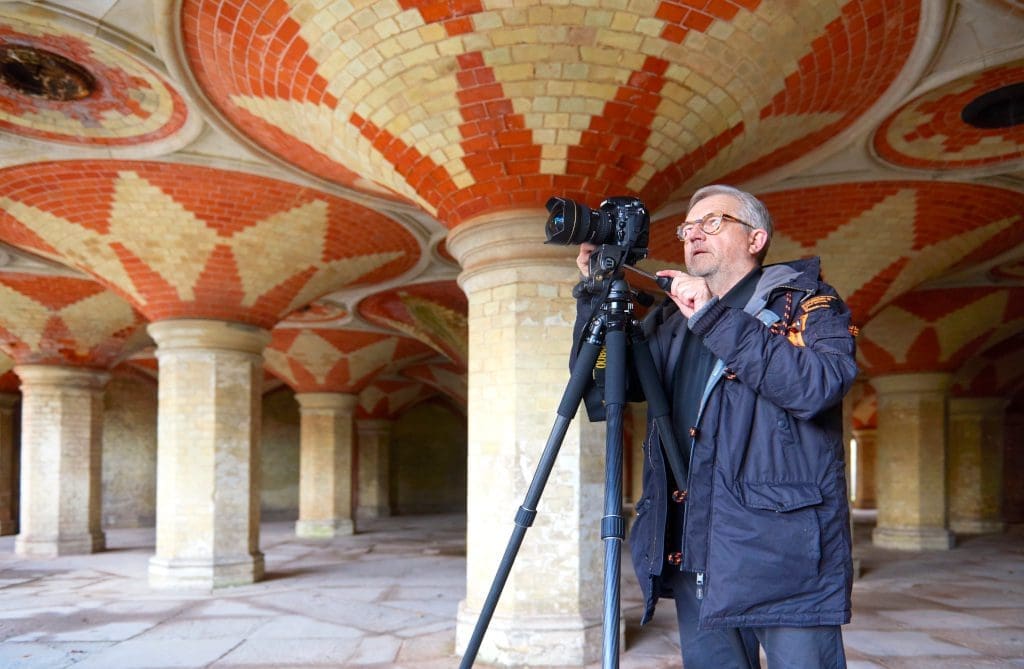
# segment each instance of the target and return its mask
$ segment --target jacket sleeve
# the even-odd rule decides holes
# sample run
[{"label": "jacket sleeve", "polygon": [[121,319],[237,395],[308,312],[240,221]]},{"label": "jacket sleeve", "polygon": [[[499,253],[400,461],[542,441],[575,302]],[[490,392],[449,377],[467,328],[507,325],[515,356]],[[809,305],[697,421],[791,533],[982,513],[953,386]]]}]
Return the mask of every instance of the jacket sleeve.
[{"label": "jacket sleeve", "polygon": [[690,319],[689,326],[741,381],[760,395],[802,420],[810,419],[840,402],[857,375],[854,340],[850,330],[850,311],[829,287],[801,306],[787,336],[773,333],[757,318],[738,309],[731,309],[715,298]]}]

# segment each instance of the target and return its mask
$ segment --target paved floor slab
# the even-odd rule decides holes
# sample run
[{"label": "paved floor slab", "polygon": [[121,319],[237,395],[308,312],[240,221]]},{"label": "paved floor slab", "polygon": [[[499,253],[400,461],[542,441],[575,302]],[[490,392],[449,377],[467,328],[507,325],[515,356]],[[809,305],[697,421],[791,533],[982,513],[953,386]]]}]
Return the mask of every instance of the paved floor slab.
[{"label": "paved floor slab", "polygon": [[[453,653],[456,608],[465,591],[465,518],[460,516],[392,517],[365,523],[360,534],[327,540],[297,539],[291,522],[263,524],[260,549],[266,554],[267,578],[259,583],[209,592],[152,590],[146,582],[147,564],[153,550],[153,529],[107,529],[109,551],[92,555],[28,560],[13,554],[14,537],[0,537],[0,667],[14,669],[167,669],[185,667],[221,669],[305,669],[328,667],[451,669],[460,661]],[[856,549],[863,573],[854,586],[854,620],[844,630],[850,669],[922,669],[1006,667],[1024,669],[1024,528],[1013,528],[1005,534],[962,538],[951,551],[909,554],[870,546],[871,516],[856,525]],[[651,624],[639,628],[640,606],[637,586],[626,563],[622,593],[626,640],[620,663],[622,669],[666,669],[680,665],[673,606],[660,606]]]}]

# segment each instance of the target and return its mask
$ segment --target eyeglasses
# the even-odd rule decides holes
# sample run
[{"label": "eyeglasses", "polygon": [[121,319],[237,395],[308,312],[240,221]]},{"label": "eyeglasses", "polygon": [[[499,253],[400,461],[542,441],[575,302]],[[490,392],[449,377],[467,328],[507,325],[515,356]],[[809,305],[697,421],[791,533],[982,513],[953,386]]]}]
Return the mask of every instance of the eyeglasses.
[{"label": "eyeglasses", "polygon": [[720,232],[724,221],[729,221],[743,225],[753,229],[757,229],[752,225],[728,214],[716,212],[712,212],[695,221],[686,221],[678,227],[676,232],[677,238],[681,241],[687,241],[695,228],[699,227],[702,232],[707,235],[714,235]]}]

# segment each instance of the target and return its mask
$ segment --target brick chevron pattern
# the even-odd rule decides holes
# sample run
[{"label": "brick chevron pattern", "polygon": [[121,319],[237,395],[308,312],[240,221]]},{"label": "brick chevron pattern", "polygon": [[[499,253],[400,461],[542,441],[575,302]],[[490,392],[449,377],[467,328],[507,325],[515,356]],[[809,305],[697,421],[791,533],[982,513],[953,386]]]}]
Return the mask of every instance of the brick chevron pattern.
[{"label": "brick chevron pattern", "polygon": [[979,355],[966,362],[956,374],[953,392],[958,395],[980,397],[997,397],[1011,395],[1024,386],[1024,331],[1020,331],[1012,336],[986,349]]},{"label": "brick chevron pattern", "polygon": [[409,365],[402,369],[402,375],[423,383],[448,397],[459,407],[465,411],[468,395],[467,379],[464,369],[446,361],[430,361],[423,363]]},{"label": "brick chevron pattern", "polygon": [[172,318],[214,318],[271,327],[287,314],[325,294],[347,286],[372,283],[396,277],[414,265],[420,254],[418,243],[406,229],[385,216],[354,203],[307,188],[237,172],[162,163],[123,161],[73,161],[25,165],[0,171],[0,237],[17,246],[83,270],[127,299],[151,321]]},{"label": "brick chevron pattern", "polygon": [[167,138],[182,128],[189,113],[183,98],[162,76],[137,59],[101,40],[48,23],[33,22],[28,13],[0,6],[0,47],[28,47],[54,53],[84,68],[97,82],[96,90],[86,98],[73,101],[53,101],[41,96],[28,95],[0,80],[0,129],[34,138],[76,144],[106,146],[138,145]]},{"label": "brick chevron pattern", "polygon": [[15,361],[0,350],[0,392],[7,393],[16,393],[19,391],[20,381],[15,373],[12,371]]},{"label": "brick chevron pattern", "polygon": [[858,358],[862,370],[870,376],[903,372],[944,371],[956,372],[969,360],[990,349],[1014,341],[1024,329],[1024,288],[963,287],[913,291],[901,297],[883,309],[864,326],[858,339]]},{"label": "brick chevron pattern", "polygon": [[392,419],[403,411],[431,397],[434,393],[422,384],[408,379],[388,377],[377,379],[359,393],[359,400],[356,410],[356,419]]},{"label": "brick chevron pattern", "polygon": [[[774,216],[776,229],[767,260],[771,262],[814,255],[820,256],[825,277],[847,301],[858,324],[863,325],[883,307],[905,293],[952,270],[994,258],[1024,242],[1024,194],[975,184],[925,181],[893,181],[844,184],[766,193],[762,198]],[[643,263],[651,269],[680,264],[683,247],[674,236],[679,217],[652,224],[651,257]]]},{"label": "brick chevron pattern", "polygon": [[961,113],[965,107],[979,96],[1012,84],[1024,84],[1024,59],[972,74],[942,86],[906,104],[883,123],[875,135],[874,148],[880,157],[894,165],[920,169],[950,169],[976,167],[1024,159],[1024,125],[993,129],[979,129],[964,122]]},{"label": "brick chevron pattern", "polygon": [[468,352],[468,326],[467,319],[468,303],[464,294],[454,281],[417,284],[373,295],[360,302],[358,309],[362,316],[373,323],[396,330],[419,340],[433,348],[464,370],[467,364]]},{"label": "brick chevron pattern", "polygon": [[334,392],[357,393],[367,386],[375,377],[414,360],[430,357],[432,351],[420,342],[404,337],[360,330],[300,328],[278,328],[273,331],[271,343],[264,353],[266,368],[297,392]]},{"label": "brick chevron pattern", "polygon": [[48,277],[44,283],[35,275],[0,273],[0,350],[19,364],[58,364],[106,368],[127,352],[125,347],[141,332],[145,320],[125,301],[93,280],[67,277]]},{"label": "brick chevron pattern", "polygon": [[418,204],[449,227],[486,211],[542,204],[552,192],[592,201],[624,189],[643,196],[653,208],[709,180],[742,181],[793,161],[851,125],[895,80],[915,43],[920,3],[908,0],[818,0],[796,3],[726,0],[699,2],[675,0],[636,4],[605,0],[558,5],[490,0],[398,0],[333,3],[292,0],[184,0],[181,7],[182,48],[201,91],[235,126],[270,153],[342,185]]}]

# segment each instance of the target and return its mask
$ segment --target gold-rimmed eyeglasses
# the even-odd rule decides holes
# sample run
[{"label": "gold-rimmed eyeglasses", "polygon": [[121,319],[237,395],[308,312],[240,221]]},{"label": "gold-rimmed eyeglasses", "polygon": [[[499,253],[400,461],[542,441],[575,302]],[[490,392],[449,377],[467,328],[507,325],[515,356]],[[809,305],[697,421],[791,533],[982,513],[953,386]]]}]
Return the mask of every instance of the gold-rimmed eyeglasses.
[{"label": "gold-rimmed eyeglasses", "polygon": [[717,212],[711,212],[697,220],[685,222],[678,227],[676,231],[677,238],[681,241],[687,241],[695,228],[699,226],[700,230],[707,235],[714,235],[720,232],[724,221],[729,221],[743,225],[755,230],[756,227],[742,220],[725,213]]}]

